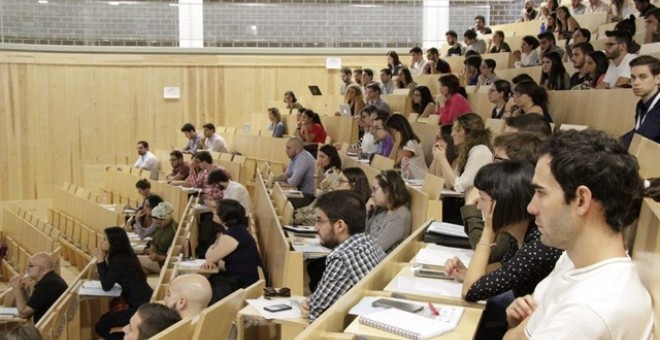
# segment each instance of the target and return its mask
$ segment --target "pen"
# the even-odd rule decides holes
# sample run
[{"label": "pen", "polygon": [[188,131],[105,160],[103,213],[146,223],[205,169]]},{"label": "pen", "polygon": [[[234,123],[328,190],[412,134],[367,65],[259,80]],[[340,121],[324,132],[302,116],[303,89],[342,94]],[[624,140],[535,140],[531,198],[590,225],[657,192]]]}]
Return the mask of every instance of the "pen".
[{"label": "pen", "polygon": [[428,304],[428,305],[431,311],[434,316],[438,316],[439,315],[439,311],[438,310],[430,301]]}]

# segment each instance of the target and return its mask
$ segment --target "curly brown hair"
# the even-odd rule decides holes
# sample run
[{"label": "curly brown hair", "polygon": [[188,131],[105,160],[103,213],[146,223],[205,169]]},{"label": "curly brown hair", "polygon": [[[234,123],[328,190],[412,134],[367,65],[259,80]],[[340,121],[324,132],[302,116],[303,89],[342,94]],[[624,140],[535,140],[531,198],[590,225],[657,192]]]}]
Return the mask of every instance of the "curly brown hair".
[{"label": "curly brown hair", "polygon": [[459,126],[465,131],[465,140],[463,144],[459,146],[459,154],[457,161],[459,173],[462,173],[466,165],[469,153],[472,148],[478,145],[484,145],[491,149],[491,133],[490,129],[486,128],[483,120],[477,113],[467,113],[457,117],[454,123],[456,127]]}]

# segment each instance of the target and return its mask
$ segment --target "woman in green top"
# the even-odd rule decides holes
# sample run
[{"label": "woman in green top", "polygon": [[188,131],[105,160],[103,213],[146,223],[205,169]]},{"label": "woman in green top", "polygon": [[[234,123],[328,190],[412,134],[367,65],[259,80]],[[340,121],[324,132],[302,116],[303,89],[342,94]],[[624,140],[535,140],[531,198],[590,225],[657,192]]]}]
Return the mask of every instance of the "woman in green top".
[{"label": "woman in green top", "polygon": [[138,256],[139,261],[146,274],[155,273],[159,273],[169,249],[172,244],[178,225],[172,218],[173,208],[168,202],[161,202],[158,206],[152,209],[151,215],[153,223],[157,225],[157,229],[152,235],[152,239],[150,243],[150,247],[145,250],[145,254]]}]

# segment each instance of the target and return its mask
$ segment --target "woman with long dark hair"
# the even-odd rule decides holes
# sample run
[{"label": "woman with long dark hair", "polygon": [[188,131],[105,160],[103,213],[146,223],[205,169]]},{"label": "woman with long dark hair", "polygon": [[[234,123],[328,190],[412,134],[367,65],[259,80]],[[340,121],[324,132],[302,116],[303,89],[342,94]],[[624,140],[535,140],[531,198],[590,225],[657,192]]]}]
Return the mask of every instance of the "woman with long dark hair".
[{"label": "woman with long dark hair", "polygon": [[316,197],[317,197],[331,190],[337,186],[341,175],[341,160],[337,149],[331,145],[322,145],[318,150],[316,166],[314,175],[314,179],[316,190]]},{"label": "woman with long dark hair", "polygon": [[514,116],[531,113],[537,113],[543,115],[548,122],[552,122],[552,119],[548,110],[548,95],[546,89],[538,85],[532,81],[521,81],[514,89],[513,96],[515,104],[517,108],[511,115]]},{"label": "woman with long dark hair", "polygon": [[429,89],[427,86],[417,86],[413,92],[412,99],[412,112],[419,114],[419,117],[427,117],[431,114],[435,114],[436,110],[435,102]]},{"label": "woman with long dark hair", "polygon": [[[439,117],[439,125],[452,125],[455,119],[462,114],[472,111],[470,104],[464,96],[460,94],[460,82],[457,76],[449,73],[448,75],[444,75],[439,78],[440,86],[440,94],[437,105]],[[444,98],[444,102],[440,99]]]},{"label": "woman with long dark hair", "polygon": [[545,53],[542,59],[542,72],[539,84],[549,90],[570,90],[570,77],[565,69],[559,53],[555,52]]},{"label": "woman with long dark hair", "polygon": [[609,66],[609,61],[607,57],[603,52],[599,51],[595,51],[590,53],[585,56],[585,68],[588,73],[588,79],[581,85],[586,85],[581,88],[588,88],[597,89],[606,88],[606,85],[604,81],[605,75]]},{"label": "woman with long dark hair", "polygon": [[311,110],[305,110],[302,115],[301,121],[301,125],[300,136],[303,141],[307,143],[325,143],[327,135],[321,123],[320,118],[316,113]]},{"label": "woman with long dark hair", "polygon": [[394,140],[394,147],[389,157],[395,160],[395,166],[401,167],[402,175],[411,179],[423,179],[428,171],[420,138],[416,135],[407,119],[403,115],[396,114],[389,117],[384,125],[388,132]]},{"label": "woman with long dark hair", "polygon": [[113,300],[110,312],[103,315],[96,324],[95,329],[97,333],[105,339],[123,339],[123,333],[109,333],[113,327],[122,327],[128,323],[139,306],[150,301],[153,290],[148,284],[146,277],[135,254],[125,231],[120,226],[105,228],[104,233],[104,239],[95,255],[99,277],[103,290],[108,291],[112,289],[116,283],[122,287],[121,298]]},{"label": "woman with long dark hair", "polygon": [[404,67],[400,60],[398,53],[392,50],[386,53],[387,59],[387,66],[391,71],[393,76],[397,76],[399,71]]}]

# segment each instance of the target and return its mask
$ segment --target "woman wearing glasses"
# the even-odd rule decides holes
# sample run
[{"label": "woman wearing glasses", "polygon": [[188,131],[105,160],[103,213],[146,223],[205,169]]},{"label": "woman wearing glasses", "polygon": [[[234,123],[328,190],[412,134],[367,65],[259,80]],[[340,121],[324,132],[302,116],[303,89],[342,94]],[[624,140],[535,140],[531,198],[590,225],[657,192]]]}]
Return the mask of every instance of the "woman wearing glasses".
[{"label": "woman wearing glasses", "polygon": [[376,239],[377,242],[386,253],[390,252],[410,234],[412,221],[411,213],[408,207],[410,201],[410,197],[403,179],[394,169],[380,172],[373,180],[371,189],[372,191],[371,198],[367,203],[367,213],[366,232]]},{"label": "woman wearing glasses", "polygon": [[532,81],[521,81],[515,88],[513,94],[514,103],[518,109],[512,112],[511,116],[517,116],[532,113],[537,113],[543,115],[548,122],[552,122],[552,119],[548,111],[548,95],[546,90]]},{"label": "woman wearing glasses", "polygon": [[488,92],[488,98],[491,103],[495,105],[491,113],[491,118],[496,119],[500,119],[508,117],[507,105],[512,94],[511,88],[511,84],[506,80],[496,80],[491,86]]}]

